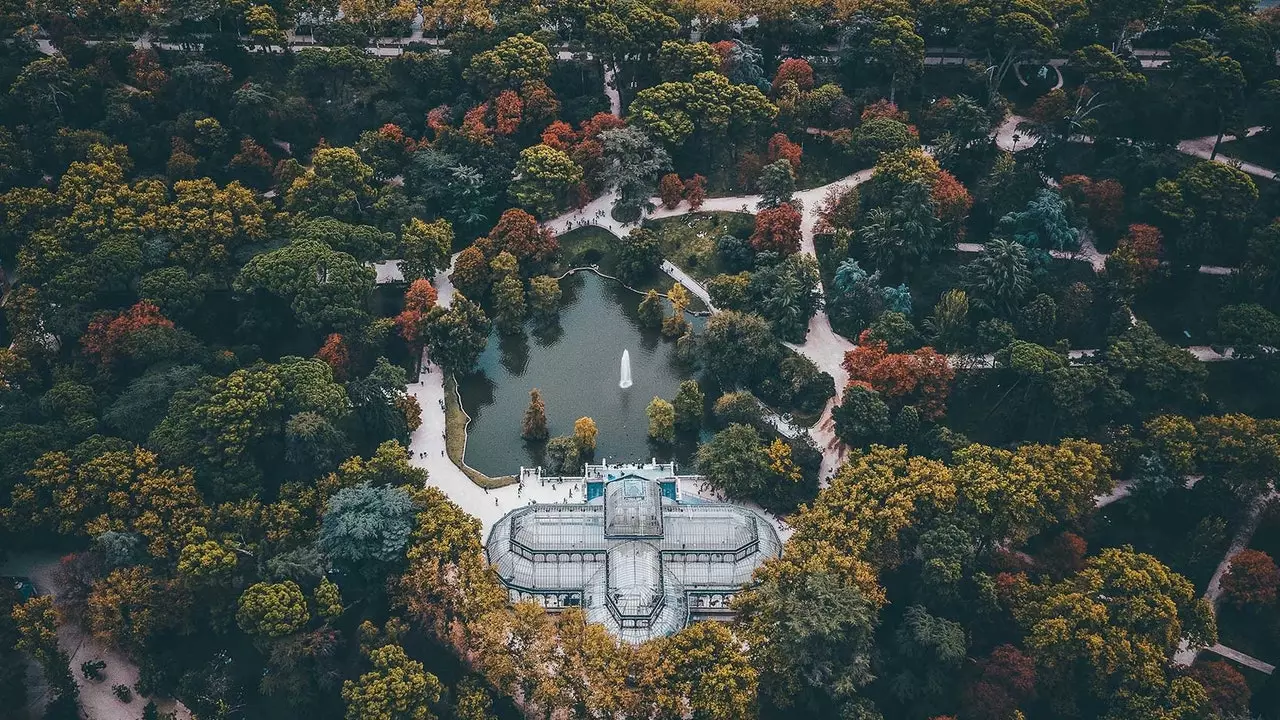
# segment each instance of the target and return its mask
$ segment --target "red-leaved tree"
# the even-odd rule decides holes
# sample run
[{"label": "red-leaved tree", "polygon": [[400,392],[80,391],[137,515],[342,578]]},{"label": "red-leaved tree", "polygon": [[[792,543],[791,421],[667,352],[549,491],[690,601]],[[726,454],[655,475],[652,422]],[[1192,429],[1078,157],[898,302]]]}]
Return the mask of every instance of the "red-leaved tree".
[{"label": "red-leaved tree", "polygon": [[975,682],[968,687],[964,695],[965,717],[980,720],[1005,720],[1011,717],[1020,704],[1035,697],[1036,691],[1036,675],[1034,661],[1019,649],[1011,645],[1006,644],[995,647],[990,655],[978,662],[979,674]]},{"label": "red-leaved tree", "polygon": [[1124,202],[1125,190],[1122,184],[1112,179],[1094,180],[1088,176],[1076,174],[1064,177],[1061,184],[1062,195],[1081,208],[1091,229],[1112,239],[1120,230],[1124,215]]},{"label": "red-leaved tree", "polygon": [[[328,336],[323,344],[316,353],[316,357],[327,363],[332,370],[335,379],[342,380],[346,378],[350,363],[350,351],[343,335],[337,333],[333,333]],[[417,282],[425,282],[423,279]]]},{"label": "red-leaved tree", "polygon": [[973,198],[965,186],[948,171],[941,170],[931,189],[931,195],[935,208],[935,215],[950,233],[953,240],[958,241],[963,238],[966,220],[973,205]]},{"label": "red-leaved tree", "polygon": [[1277,598],[1277,590],[1280,585],[1280,569],[1272,558],[1265,552],[1248,549],[1240,552],[1231,558],[1230,565],[1226,573],[1221,577],[1221,587],[1227,600],[1238,608],[1248,607],[1257,609],[1274,605]]},{"label": "red-leaved tree", "polygon": [[846,353],[843,366],[849,375],[850,384],[861,383],[880,394],[885,399],[899,406],[914,405],[923,418],[933,420],[944,415],[954,373],[946,356],[938,353],[931,347],[924,347],[910,353],[890,353],[886,342],[873,339],[869,330],[864,330],[859,338],[857,347]]},{"label": "red-leaved tree", "polygon": [[663,176],[659,183],[659,195],[664,206],[669,209],[673,209],[677,207],[683,198],[684,192],[684,184],[677,173],[670,173]]},{"label": "red-leaved tree", "polygon": [[551,232],[540,225],[535,217],[521,209],[510,209],[505,211],[488,235],[493,247],[493,255],[505,251],[511,253],[527,269],[528,264],[542,264],[553,258],[558,250],[558,242]]},{"label": "red-leaved tree", "polygon": [[768,141],[766,157],[769,164],[781,159],[785,159],[789,161],[794,172],[799,173],[803,151],[800,145],[789,140],[786,134],[780,132],[774,134]]},{"label": "red-leaved tree", "polygon": [[498,133],[502,135],[511,135],[518,129],[523,117],[523,101],[513,90],[504,90],[498,96],[495,102],[495,123]]},{"label": "red-leaved tree", "polygon": [[138,336],[151,328],[172,329],[175,324],[162,314],[157,306],[145,300],[139,302],[123,313],[101,315],[92,321],[81,338],[81,344],[86,354],[94,358],[101,368],[109,366],[118,359],[132,354],[135,349],[132,345]]},{"label": "red-leaved tree", "polygon": [[756,215],[754,230],[750,238],[750,242],[756,251],[773,251],[783,255],[789,255],[798,251],[801,237],[801,215],[788,203],[783,203],[774,208],[762,210]]},{"label": "red-leaved tree", "polygon": [[799,58],[787,58],[781,63],[773,80],[771,90],[776,93],[781,84],[789,80],[795,82],[798,88],[802,91],[814,88],[814,72],[809,62]]},{"label": "red-leaved tree", "polygon": [[1205,690],[1211,704],[1221,717],[1248,715],[1251,697],[1251,690],[1244,675],[1229,663],[1221,660],[1198,661],[1191,669],[1190,674]]},{"label": "red-leaved tree", "polygon": [[400,335],[415,352],[419,352],[423,343],[423,332],[426,315],[437,304],[437,291],[426,279],[420,278],[413,282],[406,292],[403,309],[394,320]]},{"label": "red-leaved tree", "polygon": [[699,174],[695,174],[685,182],[683,190],[684,198],[688,203],[690,210],[696,211],[702,206],[706,198],[706,178]]}]

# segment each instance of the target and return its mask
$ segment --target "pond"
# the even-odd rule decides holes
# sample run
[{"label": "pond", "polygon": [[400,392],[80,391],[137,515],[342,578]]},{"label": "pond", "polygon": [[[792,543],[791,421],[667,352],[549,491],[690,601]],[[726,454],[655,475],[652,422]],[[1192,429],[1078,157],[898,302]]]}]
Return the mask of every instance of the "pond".
[{"label": "pond", "polygon": [[[579,272],[560,281],[563,293],[559,323],[551,328],[527,327],[524,334],[512,337],[493,335],[474,372],[458,378],[462,405],[471,418],[465,460],[472,467],[490,476],[515,474],[521,466],[541,465],[544,443],[528,443],[519,438],[520,428],[531,390],[538,387],[545,403],[551,437],[572,434],[574,420],[585,415],[594,419],[599,429],[595,459],[608,458],[610,462],[657,459],[688,463],[691,447],[667,448],[648,442],[646,408],[655,395],[672,401],[681,382],[690,376],[675,360],[676,343],[640,326],[636,309],[642,297],[614,282],[589,272]],[[625,390],[619,388],[620,358],[624,349],[630,352],[633,386]],[[691,317],[694,327],[700,329],[705,320]]]}]

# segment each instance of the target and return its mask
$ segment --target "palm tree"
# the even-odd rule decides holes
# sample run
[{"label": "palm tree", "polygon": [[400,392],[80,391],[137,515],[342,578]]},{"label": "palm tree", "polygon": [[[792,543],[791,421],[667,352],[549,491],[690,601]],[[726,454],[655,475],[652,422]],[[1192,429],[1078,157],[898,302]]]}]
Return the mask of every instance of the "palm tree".
[{"label": "palm tree", "polygon": [[987,243],[982,254],[966,268],[965,288],[977,297],[976,302],[997,314],[1006,317],[1012,316],[1031,285],[1031,273],[1026,248],[1012,240],[994,239]]}]

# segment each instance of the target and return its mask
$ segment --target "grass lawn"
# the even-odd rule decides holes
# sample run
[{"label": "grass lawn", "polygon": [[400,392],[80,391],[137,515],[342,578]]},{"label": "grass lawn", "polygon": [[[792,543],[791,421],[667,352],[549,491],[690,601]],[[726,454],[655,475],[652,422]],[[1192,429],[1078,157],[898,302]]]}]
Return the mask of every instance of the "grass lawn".
[{"label": "grass lawn", "polygon": [[735,212],[711,212],[692,214],[646,221],[643,225],[659,235],[663,256],[695,278],[704,280],[724,272],[715,251],[716,242],[721,235],[729,234],[744,238],[749,236],[754,226],[754,216]]},{"label": "grass lawn", "polygon": [[469,418],[458,401],[456,381],[451,375],[445,382],[446,444],[446,451],[451,461],[469,477],[476,485],[491,489],[517,483],[517,477],[513,475],[490,477],[470,467],[465,463],[466,429]]}]

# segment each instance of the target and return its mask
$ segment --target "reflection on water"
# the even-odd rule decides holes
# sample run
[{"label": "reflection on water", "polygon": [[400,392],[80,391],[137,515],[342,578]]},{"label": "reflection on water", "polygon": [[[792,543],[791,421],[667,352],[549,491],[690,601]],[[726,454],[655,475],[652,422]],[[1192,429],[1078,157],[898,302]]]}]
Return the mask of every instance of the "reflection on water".
[{"label": "reflection on water", "polygon": [[[688,460],[691,443],[668,451],[647,441],[646,407],[655,394],[672,401],[682,380],[689,376],[675,361],[675,343],[641,328],[636,309],[642,297],[592,273],[582,272],[560,281],[563,292],[559,322],[545,327],[531,324],[523,335],[508,337],[493,336],[479,360],[477,372],[458,378],[464,408],[471,417],[466,455],[468,464],[489,475],[512,474],[522,465],[542,464],[543,443],[524,443],[518,435],[531,388],[539,388],[546,405],[551,436],[571,434],[574,421],[581,416],[593,417],[599,430],[596,458],[624,461],[650,458]],[[619,359],[624,348],[631,354],[633,386],[625,391],[618,387]],[[704,321],[693,317],[696,328]]]}]

